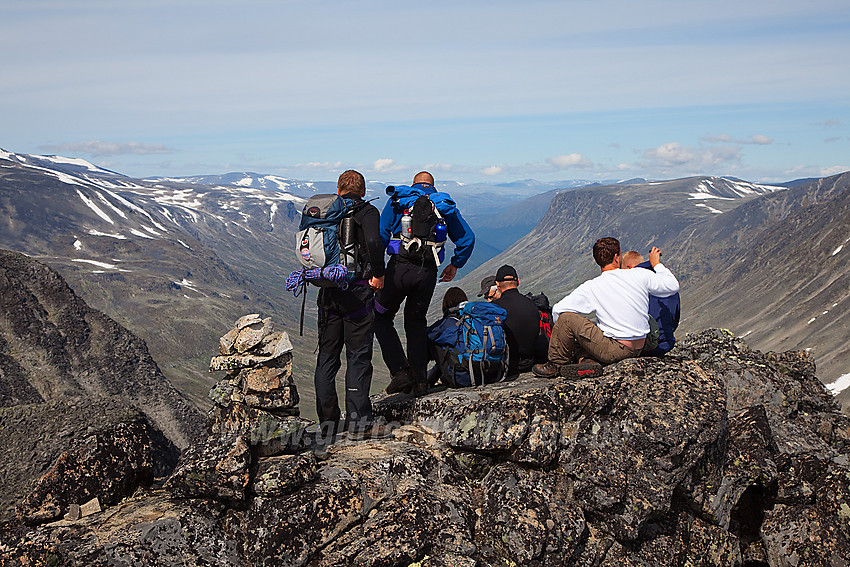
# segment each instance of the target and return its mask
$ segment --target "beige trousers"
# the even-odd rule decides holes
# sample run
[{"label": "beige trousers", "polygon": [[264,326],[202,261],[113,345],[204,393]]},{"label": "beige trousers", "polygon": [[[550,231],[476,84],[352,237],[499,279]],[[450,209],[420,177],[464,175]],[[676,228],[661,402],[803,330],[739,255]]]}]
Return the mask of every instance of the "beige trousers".
[{"label": "beige trousers", "polygon": [[592,322],[588,319],[575,313],[566,312],[560,314],[552,329],[548,352],[548,360],[559,365],[572,364],[583,358],[591,358],[606,366],[627,358],[640,356],[640,350],[636,350],[626,346],[614,339],[605,336],[601,330]]}]

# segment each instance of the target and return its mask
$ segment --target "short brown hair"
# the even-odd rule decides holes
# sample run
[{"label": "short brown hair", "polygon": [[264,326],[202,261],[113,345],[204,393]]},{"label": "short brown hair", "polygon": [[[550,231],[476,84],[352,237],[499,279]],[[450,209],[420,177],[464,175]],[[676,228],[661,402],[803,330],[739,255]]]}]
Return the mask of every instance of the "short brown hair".
[{"label": "short brown hair", "polygon": [[347,170],[339,176],[337,186],[338,194],[341,195],[349,193],[354,193],[361,195],[365,193],[366,187],[365,180],[362,174],[354,170]]},{"label": "short brown hair", "polygon": [[612,263],[616,255],[620,253],[620,244],[617,238],[611,237],[605,237],[597,240],[593,247],[593,256],[596,263],[601,267],[603,267]]},{"label": "short brown hair", "polygon": [[451,308],[459,305],[459,304],[468,300],[467,296],[461,288],[457,287],[450,287],[445,294],[442,303],[442,310],[444,312]]}]

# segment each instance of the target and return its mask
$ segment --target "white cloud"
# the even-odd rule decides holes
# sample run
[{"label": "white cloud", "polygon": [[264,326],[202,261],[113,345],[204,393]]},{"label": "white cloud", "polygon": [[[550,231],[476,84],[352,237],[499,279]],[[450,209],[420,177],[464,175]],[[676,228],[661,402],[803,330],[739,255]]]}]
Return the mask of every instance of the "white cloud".
[{"label": "white cloud", "polygon": [[373,171],[380,173],[384,173],[393,172],[405,169],[407,169],[407,166],[396,164],[393,159],[385,158],[381,158],[374,161],[372,165]]},{"label": "white cloud", "polygon": [[820,176],[830,176],[839,174],[848,171],[850,171],[850,167],[846,166],[831,166],[833,167],[828,167],[820,169]]},{"label": "white cloud", "polygon": [[755,134],[750,136],[749,138],[737,139],[730,135],[726,134],[716,134],[718,135],[703,136],[700,140],[710,143],[728,143],[743,144],[768,145],[773,143],[773,139],[763,134]]},{"label": "white cloud", "polygon": [[291,167],[298,168],[308,169],[329,170],[335,170],[342,169],[344,165],[341,161],[335,162],[314,162],[298,163]]},{"label": "white cloud", "polygon": [[546,162],[560,169],[565,169],[575,167],[582,168],[591,167],[592,163],[588,160],[578,153],[571,153],[573,154],[563,155],[546,159]]},{"label": "white cloud", "polygon": [[700,139],[706,142],[713,143],[717,143],[721,142],[730,143],[735,141],[733,137],[727,134],[716,134],[718,135],[705,136]]},{"label": "white cloud", "polygon": [[424,170],[431,172],[456,172],[465,168],[453,164],[447,163],[432,163],[424,166]]},{"label": "white cloud", "polygon": [[481,169],[480,172],[481,174],[489,176],[493,176],[501,174],[504,170],[504,168],[500,166],[491,166]]},{"label": "white cloud", "polygon": [[698,147],[683,146],[677,142],[671,142],[652,149],[645,150],[643,156],[648,166],[661,168],[667,172],[674,170],[697,172],[705,171],[711,168],[740,162],[740,148],[734,146]]},{"label": "white cloud", "polygon": [[127,155],[131,154],[140,155],[163,154],[170,154],[175,152],[175,150],[164,145],[151,145],[138,142],[105,142],[98,140],[89,140],[91,141],[74,142],[62,144],[41,146],[41,150],[62,153],[81,153],[93,156]]}]

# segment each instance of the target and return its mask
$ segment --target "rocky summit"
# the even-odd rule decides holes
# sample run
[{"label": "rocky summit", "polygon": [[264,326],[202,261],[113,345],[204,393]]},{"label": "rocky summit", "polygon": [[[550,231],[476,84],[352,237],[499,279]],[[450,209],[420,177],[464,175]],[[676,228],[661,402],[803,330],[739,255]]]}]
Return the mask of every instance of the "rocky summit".
[{"label": "rocky summit", "polygon": [[603,376],[575,381],[524,376],[513,382],[433,393],[417,399],[402,395],[374,397],[375,412],[396,426],[390,438],[356,439],[341,435],[316,445],[314,427],[296,415],[284,335],[275,336],[271,322],[249,317],[223,338],[212,366],[228,371],[214,390],[206,437],[186,450],[171,477],[103,509],[35,527],[7,525],[0,534],[2,565],[174,565],[454,567],[492,566],[834,566],[850,564],[850,422],[815,376],[815,363],[805,352],[761,353],[726,331],[708,330],[687,336],[666,358],[630,359],[605,368]]}]

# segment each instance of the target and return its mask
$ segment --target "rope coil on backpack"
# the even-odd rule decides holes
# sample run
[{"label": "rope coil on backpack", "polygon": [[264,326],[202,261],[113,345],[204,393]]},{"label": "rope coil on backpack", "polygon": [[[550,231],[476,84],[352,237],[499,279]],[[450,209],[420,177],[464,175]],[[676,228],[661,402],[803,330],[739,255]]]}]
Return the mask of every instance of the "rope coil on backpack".
[{"label": "rope coil on backpack", "polygon": [[325,280],[335,282],[341,290],[347,290],[349,286],[348,277],[348,270],[346,266],[342,264],[335,264],[322,268],[304,268],[291,272],[286,280],[285,289],[293,292],[296,298],[301,292],[305,283],[318,280]]}]

